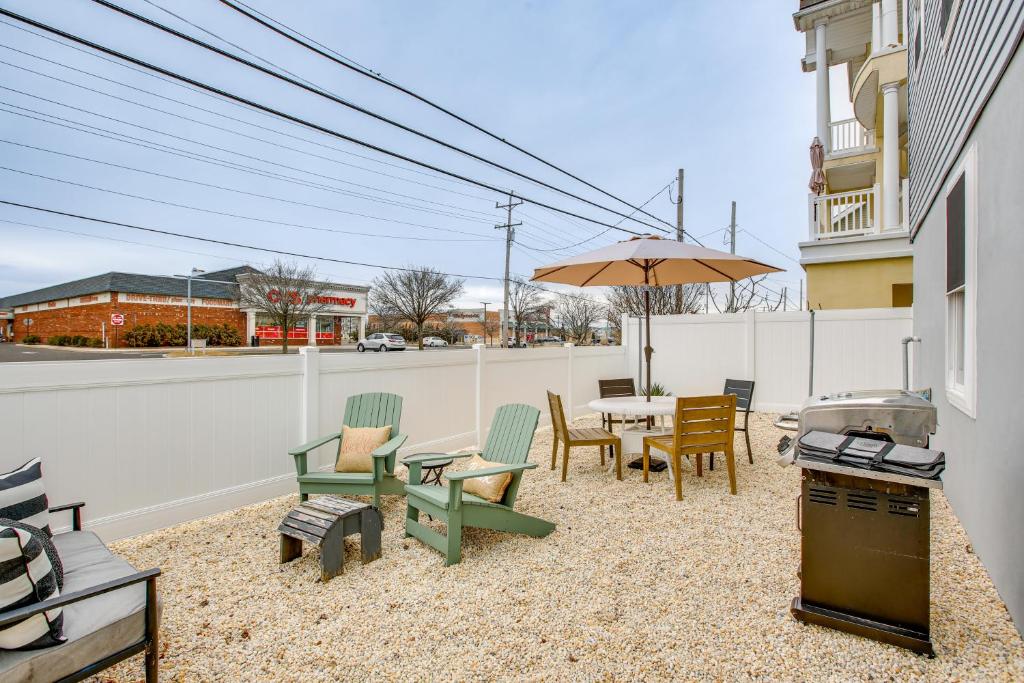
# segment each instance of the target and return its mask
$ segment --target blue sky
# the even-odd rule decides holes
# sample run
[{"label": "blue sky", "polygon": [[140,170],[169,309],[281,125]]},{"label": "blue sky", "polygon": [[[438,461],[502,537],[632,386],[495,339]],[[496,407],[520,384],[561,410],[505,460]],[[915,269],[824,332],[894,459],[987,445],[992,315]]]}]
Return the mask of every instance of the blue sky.
[{"label": "blue sky", "polygon": [[[731,200],[738,201],[738,252],[788,269],[767,284],[777,290],[788,283],[793,302],[801,275],[796,244],[806,235],[807,148],[814,131],[814,77],[799,70],[804,38],[792,28],[792,4],[769,0],[742,2],[275,2],[248,0],[248,4],[637,205],[686,169],[686,228],[708,246],[722,249]],[[503,271],[504,244],[493,225],[503,221],[494,193],[442,178],[344,142],[276,120],[0,24],[0,108],[51,121],[50,115],[104,129],[103,138],[0,110],[0,165],[23,173],[0,169],[0,198],[113,220],[301,253],[386,265],[429,265],[447,272],[498,277]],[[196,48],[84,0],[0,0],[4,7],[247,97],[396,151],[585,215],[614,223],[618,217],[526,182]],[[0,296],[112,270],[164,274],[265,262],[272,256],[0,206],[0,220],[35,224],[48,230],[0,222]],[[155,3],[360,105],[613,208],[630,210],[406,97],[300,49],[211,0],[120,0],[120,4],[214,43],[225,45],[159,10]],[[563,218],[530,204],[516,210],[515,220],[523,220],[511,262],[515,273],[629,236],[603,227]],[[120,134],[259,169],[259,175],[109,139]],[[377,272],[374,268],[320,262],[313,264],[324,278],[367,285]],[[500,282],[468,279],[462,304],[500,300]],[[647,206],[651,212],[674,224],[675,210],[664,193]],[[183,102],[170,101],[88,75],[84,71]],[[191,118],[193,122],[130,103],[126,99]],[[39,175],[101,188],[108,192],[42,179]],[[569,251],[540,251],[588,241]],[[267,173],[289,175],[298,183],[267,177]],[[257,128],[194,107],[255,123]]]}]

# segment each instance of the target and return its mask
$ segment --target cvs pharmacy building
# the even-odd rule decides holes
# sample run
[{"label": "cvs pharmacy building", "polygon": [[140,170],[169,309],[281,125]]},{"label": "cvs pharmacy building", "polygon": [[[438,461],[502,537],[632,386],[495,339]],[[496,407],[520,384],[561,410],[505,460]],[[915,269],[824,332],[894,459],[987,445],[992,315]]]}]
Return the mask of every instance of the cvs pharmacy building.
[{"label": "cvs pharmacy building", "polygon": [[[0,298],[0,330],[5,338],[20,342],[30,335],[45,343],[49,338],[60,335],[77,335],[99,340],[107,347],[124,346],[124,332],[140,325],[186,324],[189,302],[188,292],[191,287],[191,317],[193,325],[228,325],[238,330],[247,345],[257,338],[265,344],[279,344],[286,332],[257,306],[242,304],[242,290],[255,268],[243,267],[199,274],[188,280],[179,277],[113,272]],[[318,284],[319,305],[315,314],[297,321],[287,332],[289,341],[302,345],[337,345],[353,340],[365,330],[369,287],[323,282]],[[284,295],[271,289],[262,295],[271,298]]]}]

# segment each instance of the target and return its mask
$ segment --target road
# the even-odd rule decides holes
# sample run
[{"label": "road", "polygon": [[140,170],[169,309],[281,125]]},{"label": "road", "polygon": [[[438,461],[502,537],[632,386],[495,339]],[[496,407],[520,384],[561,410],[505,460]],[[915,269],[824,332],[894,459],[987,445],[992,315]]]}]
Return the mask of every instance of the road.
[{"label": "road", "polygon": [[[164,358],[169,349],[124,350],[112,351],[89,349],[61,349],[6,343],[0,343],[0,363],[13,362],[68,361],[120,359],[143,359]],[[246,348],[235,353],[250,355],[273,355],[279,353],[279,349],[269,349],[259,350]],[[355,347],[319,347],[322,353],[356,353]],[[465,347],[445,347],[424,350],[424,352],[441,352],[447,350],[465,350]],[[289,350],[290,353],[298,353],[298,347],[294,347]],[[402,353],[419,351],[416,348]]]}]

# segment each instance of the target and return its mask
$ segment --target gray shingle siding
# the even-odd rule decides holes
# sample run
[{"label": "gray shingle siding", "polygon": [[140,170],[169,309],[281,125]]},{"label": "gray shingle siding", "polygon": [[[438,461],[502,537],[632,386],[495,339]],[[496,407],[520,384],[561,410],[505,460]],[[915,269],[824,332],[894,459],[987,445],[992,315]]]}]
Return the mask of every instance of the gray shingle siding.
[{"label": "gray shingle siding", "polygon": [[[107,273],[11,296],[0,298],[0,308],[10,308],[23,305],[70,298],[110,291],[171,296],[185,296],[187,292],[187,283],[185,279],[166,276],[157,276],[118,272]],[[198,297],[232,299],[238,299],[238,285],[207,282],[200,278],[194,278],[192,284],[192,295]],[[229,275],[231,271],[220,271],[216,274],[226,280],[235,278]],[[215,275],[211,272],[207,277]]]}]

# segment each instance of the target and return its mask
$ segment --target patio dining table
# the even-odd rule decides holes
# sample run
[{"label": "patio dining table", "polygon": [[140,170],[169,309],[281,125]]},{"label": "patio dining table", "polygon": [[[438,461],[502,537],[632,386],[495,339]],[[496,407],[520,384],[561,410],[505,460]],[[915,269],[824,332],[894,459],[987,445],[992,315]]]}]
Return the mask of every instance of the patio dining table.
[{"label": "patio dining table", "polygon": [[[633,424],[628,428],[624,419],[621,436],[623,455],[642,455],[643,438],[647,436],[667,434],[672,430],[659,426],[648,427],[646,418],[670,416],[675,413],[676,399],[670,396],[652,396],[649,402],[645,396],[624,396],[595,399],[589,402],[588,407],[595,412],[633,418]],[[670,460],[662,457],[655,450],[651,456],[664,460],[672,473]]]}]

